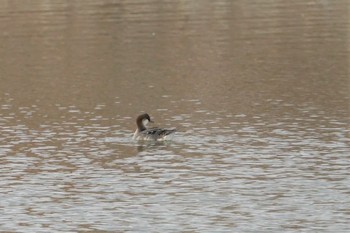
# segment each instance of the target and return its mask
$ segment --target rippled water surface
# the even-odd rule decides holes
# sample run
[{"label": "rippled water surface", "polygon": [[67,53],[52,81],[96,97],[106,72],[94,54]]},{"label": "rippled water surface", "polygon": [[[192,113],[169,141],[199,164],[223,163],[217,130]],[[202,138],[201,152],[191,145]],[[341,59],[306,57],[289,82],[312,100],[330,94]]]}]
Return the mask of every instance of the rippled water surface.
[{"label": "rippled water surface", "polygon": [[[350,204],[349,74],[348,69],[348,1],[281,1],[277,0],[247,1],[240,0],[204,1],[39,1],[1,1],[0,6],[0,195],[0,232],[349,232]],[[147,111],[158,126],[177,127],[178,133],[172,142],[142,143],[132,141],[136,115]]]}]

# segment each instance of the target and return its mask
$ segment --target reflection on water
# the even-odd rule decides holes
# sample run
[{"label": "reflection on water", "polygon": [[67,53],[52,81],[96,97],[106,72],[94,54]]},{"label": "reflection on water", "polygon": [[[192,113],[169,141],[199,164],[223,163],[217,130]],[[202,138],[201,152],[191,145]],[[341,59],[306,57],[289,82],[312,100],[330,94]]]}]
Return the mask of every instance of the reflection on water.
[{"label": "reflection on water", "polygon": [[[98,232],[232,232],[347,232],[350,215],[349,174],[350,162],[348,69],[347,52],[347,1],[284,2],[276,1],[224,1],[195,2],[173,1],[130,1],[118,3],[112,1],[54,2],[38,1],[34,4],[5,2],[0,5],[1,46],[0,141],[1,173],[0,186],[0,232],[72,232],[79,231]],[[148,111],[159,125],[167,127],[176,126],[179,132],[171,143],[140,143],[130,140],[135,128],[134,118],[142,111]]]}]

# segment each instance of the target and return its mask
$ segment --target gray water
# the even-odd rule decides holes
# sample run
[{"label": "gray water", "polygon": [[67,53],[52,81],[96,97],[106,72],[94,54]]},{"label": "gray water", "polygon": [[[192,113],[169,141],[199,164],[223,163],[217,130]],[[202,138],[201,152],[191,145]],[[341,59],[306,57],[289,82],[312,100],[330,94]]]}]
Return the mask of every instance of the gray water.
[{"label": "gray water", "polygon": [[[229,0],[215,1],[92,1],[1,1],[0,9],[0,232],[349,232],[350,213],[349,64],[349,39],[348,1],[284,1],[274,0],[252,1]],[[147,111],[158,126],[178,128],[174,141],[163,143],[143,143],[132,141],[136,115]]]}]

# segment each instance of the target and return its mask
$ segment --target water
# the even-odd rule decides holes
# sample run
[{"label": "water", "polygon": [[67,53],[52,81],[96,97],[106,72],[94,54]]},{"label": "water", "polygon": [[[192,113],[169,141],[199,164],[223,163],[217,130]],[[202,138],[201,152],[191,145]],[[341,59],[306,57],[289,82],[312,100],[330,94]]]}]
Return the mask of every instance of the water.
[{"label": "water", "polygon": [[[0,232],[348,232],[350,219],[350,171],[348,41],[348,22],[347,1],[222,1],[68,1],[2,2],[0,6],[0,71],[0,161]],[[171,143],[139,143],[131,140],[136,116],[144,111],[149,113],[158,126],[177,127],[179,131]]]}]

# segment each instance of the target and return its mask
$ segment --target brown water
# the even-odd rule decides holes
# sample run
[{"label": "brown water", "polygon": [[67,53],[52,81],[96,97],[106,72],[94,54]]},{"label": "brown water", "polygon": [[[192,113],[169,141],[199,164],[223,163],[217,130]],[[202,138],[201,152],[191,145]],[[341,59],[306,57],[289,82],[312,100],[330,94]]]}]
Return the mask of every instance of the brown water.
[{"label": "brown water", "polygon": [[[0,1],[0,12],[0,228],[0,232],[349,232],[350,213],[349,62],[349,24],[347,0],[289,1],[276,0],[166,1],[137,0],[123,1],[49,1]],[[135,116],[144,111],[148,112],[160,126],[177,127],[179,131],[173,142],[160,144],[138,143],[131,140]]]}]

